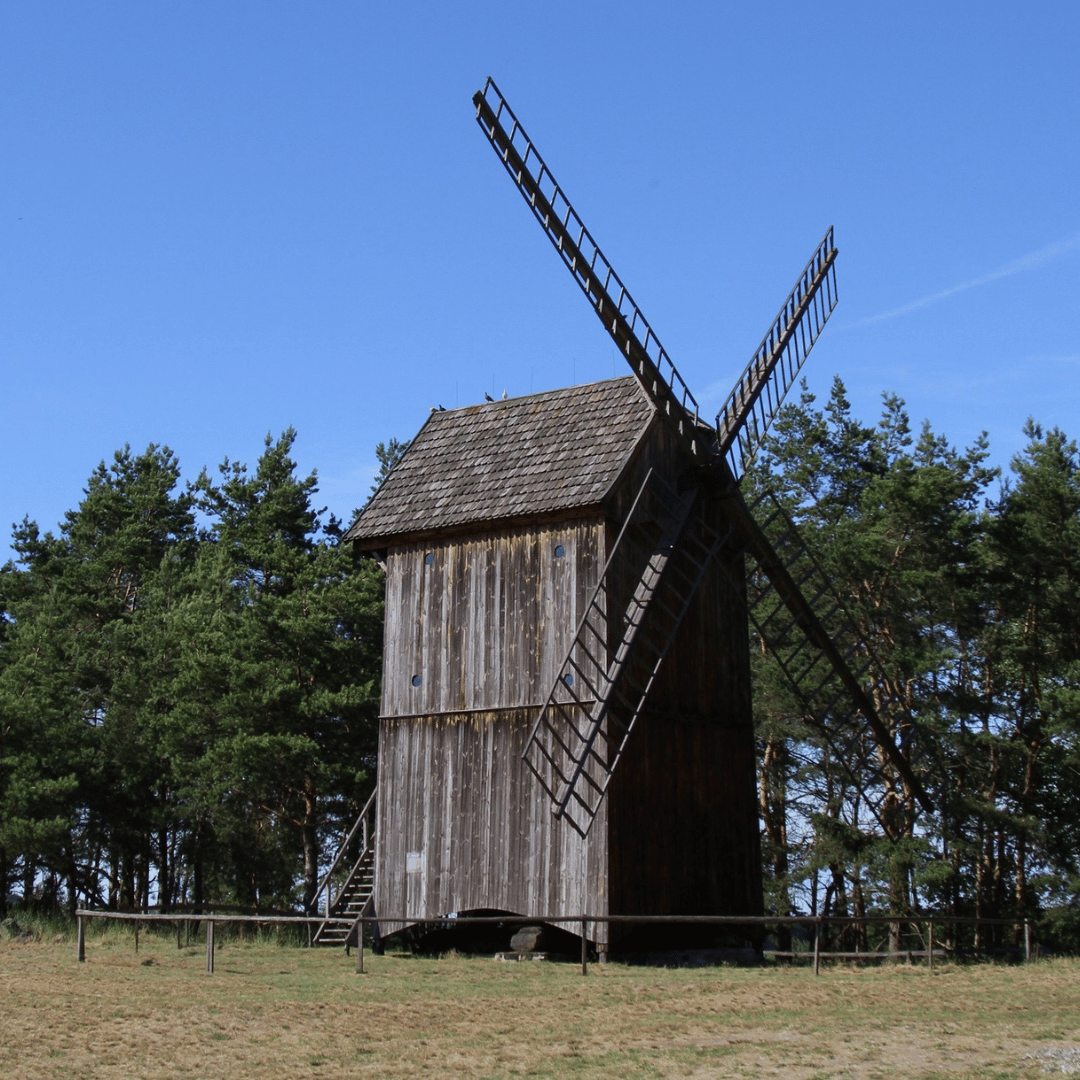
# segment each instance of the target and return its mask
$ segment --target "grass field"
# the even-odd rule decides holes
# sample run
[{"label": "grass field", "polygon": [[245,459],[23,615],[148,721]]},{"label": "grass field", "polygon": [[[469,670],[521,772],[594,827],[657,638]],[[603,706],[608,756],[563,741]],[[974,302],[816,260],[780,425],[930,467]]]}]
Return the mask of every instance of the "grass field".
[{"label": "grass field", "polygon": [[207,975],[202,943],[178,950],[175,938],[142,934],[138,954],[130,930],[88,937],[86,964],[76,963],[74,939],[0,942],[0,1076],[15,1078],[162,1078],[455,1077],[636,1078],[679,1077],[905,1077],[1004,1078],[1080,1072],[1080,960],[1041,961],[1029,966],[825,968],[817,979],[808,969],[654,969],[619,965],[591,966],[586,979],[572,963],[497,963],[489,958],[368,956],[364,976],[340,951],[309,950],[260,942],[224,941],[216,955],[215,974]]}]

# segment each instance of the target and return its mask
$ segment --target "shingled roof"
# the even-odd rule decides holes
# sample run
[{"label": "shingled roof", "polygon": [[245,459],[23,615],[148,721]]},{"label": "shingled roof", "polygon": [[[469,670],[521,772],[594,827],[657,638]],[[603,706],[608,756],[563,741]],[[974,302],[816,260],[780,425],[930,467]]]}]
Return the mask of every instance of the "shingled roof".
[{"label": "shingled roof", "polygon": [[367,507],[348,532],[345,539],[371,541],[485,522],[531,518],[566,510],[598,506],[604,501],[656,413],[654,407],[632,376],[452,410],[433,412]]}]

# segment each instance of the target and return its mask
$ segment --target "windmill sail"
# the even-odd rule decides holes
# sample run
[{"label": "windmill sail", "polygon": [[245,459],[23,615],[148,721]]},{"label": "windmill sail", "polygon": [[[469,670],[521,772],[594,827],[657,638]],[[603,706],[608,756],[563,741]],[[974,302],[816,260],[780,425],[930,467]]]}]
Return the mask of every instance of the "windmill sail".
[{"label": "windmill sail", "polygon": [[822,734],[888,836],[896,833],[896,824],[885,804],[896,801],[896,783],[889,770],[927,811],[934,812],[933,804],[891,732],[880,717],[872,695],[886,685],[877,661],[826,577],[803,542],[793,522],[769,493],[746,510],[739,532],[760,573],[751,576],[745,601],[756,631],[780,667],[803,707],[802,717]]},{"label": "windmill sail", "polygon": [[830,226],[793,288],[716,419],[716,430],[721,453],[725,455],[733,475],[740,478],[759,448],[787,393],[836,305],[838,298],[835,273],[836,249],[833,242],[833,230]]},{"label": "windmill sail", "polygon": [[648,394],[698,459],[705,461],[713,442],[712,432],[698,421],[699,406],[630,294],[574,210],[491,78],[474,96],[477,121],[556,250]]},{"label": "windmill sail", "polygon": [[[776,654],[804,704],[805,719],[823,733],[839,756],[850,763],[854,746],[863,747],[862,761],[877,760],[874,768],[855,767],[855,782],[868,790],[885,776],[886,762],[927,809],[930,801],[873,705],[854,659],[867,650],[856,637],[848,647],[829,636],[837,606],[826,583],[818,583],[808,600],[793,569],[805,551],[791,524],[780,536],[782,555],[738,494],[737,485],[837,302],[833,230],[828,229],[711,429],[700,423],[697,403],[652,328],[574,210],[492,79],[474,97],[477,121],[536,218],[661,415],[699,464],[700,491],[669,501],[658,543],[642,560],[628,559],[622,547],[626,523],[553,689],[533,729],[523,756],[552,800],[552,811],[586,834],[657,674],[710,561],[724,547],[728,566],[743,568],[742,553],[752,558],[772,588],[771,609],[761,595],[746,596],[751,617],[764,619],[758,631]],[[622,636],[610,646],[614,567],[637,566],[638,575],[620,624]],[[728,528],[722,534],[705,528],[700,507],[709,490],[723,492]],[[825,688],[839,682],[850,704],[845,710],[822,698]],[[805,671],[796,665],[804,654],[810,662]]]},{"label": "windmill sail", "polygon": [[[552,801],[552,813],[565,819],[583,836],[587,834],[629,737],[645,705],[654,682],[706,570],[721,547],[732,540],[731,528],[722,533],[712,530],[698,511],[700,492],[695,487],[680,495],[669,488],[650,470],[638,492],[553,687],[529,737],[523,758]],[[628,587],[632,590],[608,661],[611,632],[607,616]],[[643,519],[659,525],[656,542],[649,544],[633,539]]]}]

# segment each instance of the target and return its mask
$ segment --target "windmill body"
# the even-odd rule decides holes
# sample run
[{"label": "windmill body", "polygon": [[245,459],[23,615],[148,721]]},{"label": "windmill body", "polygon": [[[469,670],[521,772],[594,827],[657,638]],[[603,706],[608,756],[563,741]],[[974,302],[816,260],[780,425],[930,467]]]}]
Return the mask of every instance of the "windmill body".
[{"label": "windmill body", "polygon": [[[552,814],[550,798],[523,759],[539,710],[556,684],[561,702],[584,720],[591,702],[578,703],[560,672],[612,552],[613,603],[601,633],[605,658],[622,634],[623,610],[639,569],[615,542],[646,476],[672,484],[691,462],[634,378],[627,378],[433,414],[348,535],[361,548],[384,552],[387,586],[374,905],[380,916],[422,919],[477,910],[555,916],[589,914],[760,914],[760,864],[755,801],[746,614],[718,560],[702,582],[679,626],[616,775],[586,831]],[[647,506],[633,520],[646,546],[653,545],[662,525]],[[606,925],[594,924],[595,941],[605,950],[612,943]],[[583,681],[593,661],[579,655]]]},{"label": "windmill body", "polygon": [[[701,423],[696,402],[652,328],[572,207],[493,82],[474,96],[478,125],[633,373],[633,377],[448,412],[436,411],[348,535],[359,547],[386,551],[387,609],[375,856],[375,905],[382,917],[414,920],[479,909],[538,915],[757,915],[763,903],[754,781],[749,632],[788,678],[801,719],[847,772],[886,837],[898,839],[911,827],[914,804],[933,809],[908,756],[913,724],[791,522],[775,503],[747,506],[738,483],[837,302],[832,229],[828,229],[712,426]],[[599,924],[595,936],[603,948],[617,944]]]}]

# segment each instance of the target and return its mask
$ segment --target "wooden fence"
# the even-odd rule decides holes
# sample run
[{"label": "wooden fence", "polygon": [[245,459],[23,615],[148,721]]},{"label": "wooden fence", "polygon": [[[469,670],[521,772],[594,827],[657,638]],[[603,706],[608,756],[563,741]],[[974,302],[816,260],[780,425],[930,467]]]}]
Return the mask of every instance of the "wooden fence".
[{"label": "wooden fence", "polygon": [[[214,973],[215,927],[216,923],[274,925],[327,923],[359,926],[356,965],[357,973],[364,973],[363,925],[377,925],[383,930],[395,925],[446,928],[466,925],[543,923],[566,926],[581,937],[581,974],[588,975],[588,930],[590,924],[644,924],[756,926],[770,927],[785,926],[813,928],[813,945],[804,952],[765,950],[764,957],[780,960],[812,960],[815,975],[819,974],[822,959],[926,961],[931,970],[936,959],[956,956],[956,951],[935,946],[935,929],[967,925],[1008,927],[1022,933],[1024,962],[1032,960],[1032,931],[1030,919],[1016,920],[952,916],[939,914],[863,916],[592,916],[460,916],[421,920],[370,916],[354,919],[313,916],[266,916],[260,915],[127,913],[82,909],[77,912],[77,960],[85,963],[85,929],[91,919],[135,922],[135,948],[138,952],[140,923],[169,922],[177,925],[178,946],[181,925],[196,923],[206,923],[206,965],[208,973]],[[867,926],[876,924],[915,926],[925,931],[923,948],[888,951],[836,951],[821,948],[824,932],[835,926]],[[943,943],[939,933],[936,942]]]}]

